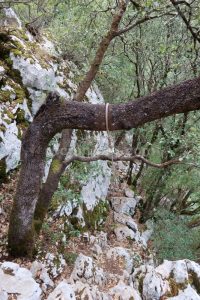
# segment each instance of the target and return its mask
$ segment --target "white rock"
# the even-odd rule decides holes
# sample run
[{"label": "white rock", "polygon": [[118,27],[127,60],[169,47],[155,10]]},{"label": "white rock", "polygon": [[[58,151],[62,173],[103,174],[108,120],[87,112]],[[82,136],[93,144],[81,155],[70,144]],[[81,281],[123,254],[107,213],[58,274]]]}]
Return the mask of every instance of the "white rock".
[{"label": "white rock", "polygon": [[189,273],[193,276],[195,276],[196,281],[199,286],[200,284],[200,264],[195,263],[195,262],[189,260],[185,260],[187,266],[188,272]]},{"label": "white rock", "polygon": [[1,66],[0,67],[0,75],[1,75],[5,73],[5,69]]},{"label": "white rock", "polygon": [[146,274],[143,281],[143,300],[160,300],[160,297],[165,294],[169,291],[169,286],[168,282],[163,280],[160,274],[156,273],[154,270]]},{"label": "white rock", "polygon": [[6,157],[6,170],[7,172],[17,167],[18,164],[20,159],[21,143],[17,136],[18,136],[18,129],[16,125],[16,124],[15,120],[14,122],[8,125],[6,125],[6,129],[5,133],[1,135],[2,142],[0,144],[0,159]]},{"label": "white rock", "polygon": [[139,241],[140,236],[139,233],[140,232],[136,232],[124,225],[119,225],[121,226],[117,226],[114,230],[114,233],[116,236],[117,241],[122,241],[128,239]]},{"label": "white rock", "polygon": [[7,293],[11,293],[19,295],[17,297],[18,300],[40,300],[41,290],[39,286],[32,277],[32,275],[30,271],[24,268],[20,268],[19,265],[9,262],[4,262],[1,267],[0,280],[0,290],[2,290]]},{"label": "white rock", "polygon": [[189,278],[188,279],[188,274],[187,265],[185,261],[186,260],[171,261],[165,260],[162,264],[155,269],[156,272],[162,276],[162,278],[166,279],[173,278],[177,284],[179,284],[187,282]]},{"label": "white rock", "polygon": [[174,280],[179,284],[187,282],[189,280],[187,268],[186,262],[183,260],[177,260],[179,261],[175,261],[173,264],[172,272],[171,276],[173,276]]},{"label": "white rock", "polygon": [[0,300],[8,300],[8,295],[5,291],[1,290],[0,291]]},{"label": "white rock", "polygon": [[12,275],[13,274],[14,276],[19,269],[20,268],[18,264],[12,262],[6,261],[3,264],[2,262],[1,268],[4,272],[5,273]]},{"label": "white rock", "polygon": [[47,300],[53,300],[57,299],[68,300],[76,300],[76,298],[73,290],[71,285],[70,285],[65,281],[63,281],[59,283],[59,284],[52,293],[48,296]]},{"label": "white rock", "polygon": [[37,261],[34,261],[31,266],[30,271],[32,274],[33,278],[34,278],[36,277],[38,272],[42,270],[44,266],[41,262]]},{"label": "white rock", "polygon": [[133,268],[133,258],[131,257],[130,252],[129,250],[122,247],[117,247],[113,248],[110,248],[106,254],[107,258],[110,259],[115,259],[120,258],[118,257],[124,258],[126,271],[129,273],[131,273]]},{"label": "white rock", "polygon": [[97,259],[103,252],[101,247],[97,244],[94,244],[93,248],[92,249],[93,253],[93,257]]},{"label": "white rock", "polygon": [[124,192],[126,197],[130,198],[134,198],[135,194],[134,196],[134,191],[127,187]]},{"label": "white rock", "polygon": [[98,284],[100,286],[104,285],[106,281],[107,280],[106,275],[101,268],[98,268],[91,257],[86,256],[82,254],[79,254],[78,258],[76,260],[73,271],[72,271],[70,279],[72,282],[81,281],[84,283],[94,284]]},{"label": "white rock", "polygon": [[40,273],[40,278],[44,283],[46,286],[54,287],[54,282],[51,280],[47,271],[45,268],[43,268],[41,274]]},{"label": "white rock", "polygon": [[138,230],[137,224],[136,223],[132,217],[128,215],[120,213],[114,212],[113,217],[114,217],[114,221],[125,225],[131,229],[136,233]]},{"label": "white rock", "polygon": [[113,300],[113,298],[107,294],[99,291],[97,286],[93,285],[92,286],[87,284],[80,281],[77,281],[73,286],[73,291],[74,289],[76,296],[77,294],[78,299],[83,300],[87,299],[88,300]]},{"label": "white rock", "polygon": [[112,197],[110,201],[113,209],[114,209],[115,212],[119,213],[123,213],[129,215],[133,215],[135,213],[135,209],[138,202],[137,199],[133,198],[121,197]]},{"label": "white rock", "polygon": [[5,8],[4,10],[3,8],[3,12],[5,16],[0,21],[0,26],[13,27],[18,27],[20,29],[22,28],[21,23],[21,22],[13,10],[14,9],[9,8]]},{"label": "white rock", "polygon": [[[119,282],[117,286],[113,287],[109,292],[109,293],[113,298],[111,299],[128,300],[132,299],[137,300],[141,300],[141,298],[138,292],[133,288],[124,284],[123,282]],[[153,300],[152,298],[151,300]]]}]

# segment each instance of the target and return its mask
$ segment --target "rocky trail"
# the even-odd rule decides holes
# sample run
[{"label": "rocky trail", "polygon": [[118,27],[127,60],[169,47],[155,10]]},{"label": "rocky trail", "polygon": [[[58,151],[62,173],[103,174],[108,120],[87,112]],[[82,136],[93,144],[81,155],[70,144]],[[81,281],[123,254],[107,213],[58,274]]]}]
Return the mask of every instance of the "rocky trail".
[{"label": "rocky trail", "polygon": [[[47,239],[46,233],[43,232],[41,238],[47,242],[46,248],[40,250],[34,261],[22,260],[11,260],[7,255],[5,244],[1,244],[0,289],[0,300],[12,299],[27,300],[52,299],[68,300],[72,299],[89,300],[109,300],[113,299],[130,300],[162,300],[167,299],[200,300],[200,266],[196,263],[188,260],[174,261],[164,261],[162,265],[156,266],[153,257],[152,251],[148,250],[148,241],[152,232],[152,224],[148,222],[145,226],[138,223],[139,211],[137,207],[141,198],[137,196],[124,184],[110,186],[108,198],[110,205],[110,210],[105,223],[101,231],[85,232],[77,237],[71,237],[63,249],[63,253],[58,251],[59,241],[54,244]],[[8,225],[6,213],[9,209],[9,205],[1,202],[1,235],[3,228],[5,233]],[[49,226],[56,229],[55,223],[60,221],[49,218]],[[6,239],[3,235],[1,241]],[[10,187],[12,192],[13,183]]]},{"label": "rocky trail", "polygon": [[[65,185],[61,186],[63,204],[59,202],[55,209],[51,208],[48,218],[45,220],[42,231],[37,240],[37,253],[33,260],[23,259],[14,259],[7,254],[7,237],[9,216],[19,174],[16,168],[19,164],[20,160],[21,136],[50,91],[57,91],[60,95],[68,100],[72,100],[78,84],[79,70],[71,61],[64,60],[52,43],[44,36],[40,42],[22,28],[21,22],[12,10],[8,8],[4,19],[0,20],[2,38],[7,36],[8,43],[0,43],[2,48],[0,60],[0,79],[2,80],[0,114],[1,137],[0,142],[0,168],[2,181],[0,193],[0,300],[41,300],[45,299],[52,300],[159,300],[200,300],[200,265],[190,260],[164,261],[161,265],[157,264],[151,245],[152,223],[140,224],[140,205],[141,197],[133,192],[124,182],[124,176],[126,172],[126,166],[121,163],[115,164],[113,170],[105,161],[88,167],[78,165],[67,172]],[[94,134],[88,132],[85,136],[75,131],[69,155],[80,151],[84,152],[86,141],[90,141],[94,149],[89,149],[93,155],[104,154],[110,150],[107,133],[101,132]],[[93,103],[104,103],[104,99],[95,84],[86,92],[86,101]],[[58,136],[48,150],[48,156],[52,158],[58,143]],[[50,162],[49,159],[46,165],[45,175],[47,175]],[[5,30],[5,25],[16,29],[9,31]],[[72,226],[77,219],[79,227]],[[115,174],[116,180],[111,179],[111,174]],[[105,211],[108,217],[102,219]],[[70,191],[71,195],[66,193]]]}]

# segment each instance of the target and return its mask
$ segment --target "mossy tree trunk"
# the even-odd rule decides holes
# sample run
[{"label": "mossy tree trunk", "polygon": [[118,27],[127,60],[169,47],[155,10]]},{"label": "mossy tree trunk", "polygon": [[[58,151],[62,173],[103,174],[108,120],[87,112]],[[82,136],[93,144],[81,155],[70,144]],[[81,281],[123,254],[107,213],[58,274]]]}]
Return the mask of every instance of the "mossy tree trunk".
[{"label": "mossy tree trunk", "polygon": [[59,146],[59,148],[52,160],[47,178],[45,183],[43,183],[40,191],[35,211],[34,218],[34,225],[37,235],[40,231],[45,217],[48,211],[54,192],[57,190],[61,175],[62,175],[66,168],[66,164],[64,164],[65,158],[67,154],[70,147],[71,140],[72,134],[72,130],[63,130]]}]

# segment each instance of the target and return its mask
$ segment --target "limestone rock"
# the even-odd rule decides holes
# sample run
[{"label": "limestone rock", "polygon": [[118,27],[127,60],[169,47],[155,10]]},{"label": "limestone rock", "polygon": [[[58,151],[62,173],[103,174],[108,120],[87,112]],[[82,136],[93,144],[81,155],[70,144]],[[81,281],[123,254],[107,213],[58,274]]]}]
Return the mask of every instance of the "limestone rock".
[{"label": "limestone rock", "polygon": [[160,297],[166,294],[169,290],[169,286],[168,282],[163,280],[161,275],[160,274],[155,272],[155,270],[152,271],[146,274],[143,281],[143,299],[146,300],[152,300],[152,299],[156,300],[160,300]]},{"label": "limestone rock", "polygon": [[134,191],[127,187],[124,192],[125,196],[129,198],[134,198],[135,194],[134,196]]},{"label": "limestone rock", "polygon": [[132,299],[137,300],[141,300],[141,298],[139,294],[135,289],[130,286],[125,285],[123,282],[119,282],[118,285],[117,285],[110,290],[109,294],[113,297],[112,299],[126,300],[130,300]]},{"label": "limestone rock", "polygon": [[70,278],[73,281],[71,282],[82,281],[83,283],[96,284],[102,286],[106,283],[107,279],[106,275],[101,268],[98,268],[91,257],[86,256],[82,254],[79,254],[78,258],[76,260],[75,265]]},{"label": "limestone rock", "polygon": [[119,258],[120,258],[124,259],[125,265],[125,270],[129,273],[131,273],[133,268],[133,258],[131,257],[130,250],[126,249],[122,247],[116,247],[114,248],[110,248],[107,253],[107,258],[110,259],[112,259],[111,258],[115,260]]},{"label": "limestone rock", "polygon": [[53,300],[57,299],[68,300],[76,300],[76,298],[73,290],[71,286],[65,281],[61,281],[63,282],[60,282],[53,292],[48,296],[47,300]]},{"label": "limestone rock", "polygon": [[138,200],[134,198],[122,197],[112,197],[110,201],[111,203],[111,205],[114,211],[118,213],[123,213],[129,215],[134,215],[136,206],[138,202]]},{"label": "limestone rock", "polygon": [[119,223],[122,224],[126,225],[127,227],[131,229],[135,232],[139,231],[138,230],[137,224],[136,223],[132,217],[121,213],[118,213],[114,212],[114,221]]},{"label": "limestone rock", "polygon": [[2,19],[0,19],[0,26],[2,27],[6,26],[5,27],[17,28],[21,29],[21,22],[15,13],[11,8],[6,8],[2,10],[4,15]]},{"label": "limestone rock", "polygon": [[122,241],[128,239],[134,240],[138,241],[139,239],[139,233],[134,231],[126,226],[124,225],[119,225],[121,226],[117,226],[114,230],[114,233],[116,236],[117,241]]},{"label": "limestone rock", "polygon": [[5,291],[1,290],[0,291],[0,300],[8,300],[8,295]]},{"label": "limestone rock", "polygon": [[0,290],[4,292],[5,295],[7,295],[5,293],[11,293],[16,294],[18,300],[40,300],[41,290],[39,286],[32,277],[32,275],[30,271],[24,268],[22,268],[17,264],[10,262],[6,262],[1,265],[0,272]]},{"label": "limestone rock", "polygon": [[112,297],[107,294],[108,293],[101,292],[99,291],[97,286],[93,285],[92,286],[86,283],[80,282],[82,281],[77,281],[73,286],[73,290],[75,291],[76,299],[79,300],[86,300],[84,299],[91,300],[112,300]]}]

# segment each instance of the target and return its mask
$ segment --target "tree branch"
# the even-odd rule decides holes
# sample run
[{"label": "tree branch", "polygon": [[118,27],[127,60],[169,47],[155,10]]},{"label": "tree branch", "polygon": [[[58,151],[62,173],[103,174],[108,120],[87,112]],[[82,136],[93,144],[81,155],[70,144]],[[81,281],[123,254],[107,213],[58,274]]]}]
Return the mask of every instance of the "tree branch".
[{"label": "tree branch", "polygon": [[65,161],[65,167],[66,167],[71,163],[75,161],[86,162],[92,162],[100,160],[105,161],[109,161],[116,162],[120,161],[129,162],[134,162],[138,160],[150,166],[157,168],[165,168],[172,165],[177,164],[189,164],[178,159],[173,159],[163,163],[155,163],[148,160],[142,156],[141,155],[129,156],[123,156],[103,155],[96,155],[98,156],[91,157],[77,156],[73,156]]},{"label": "tree branch", "polygon": [[120,0],[119,2],[119,6],[118,11],[114,14],[111,25],[110,29],[100,43],[94,59],[91,65],[89,70],[86,74],[84,78],[80,83],[77,90],[75,97],[76,102],[77,101],[82,101],[85,94],[89,88],[98,71],[108,47],[110,43],[116,35],[120,22],[126,10],[128,3],[128,1]]},{"label": "tree branch", "polygon": [[154,16],[148,16],[148,15],[141,19],[137,21],[133,24],[123,29],[118,31],[116,34],[116,36],[119,36],[131,30],[139,25],[140,25],[146,22],[147,21],[159,18],[167,14],[160,14],[162,15]]},{"label": "tree branch", "polygon": [[196,42],[197,40],[200,44],[200,38],[197,33],[194,32],[193,28],[190,23],[187,19],[184,14],[181,10],[178,5],[181,3],[179,1],[171,0],[170,1],[175,8],[178,14],[181,18],[185,24],[188,30],[189,30],[193,37]]}]

